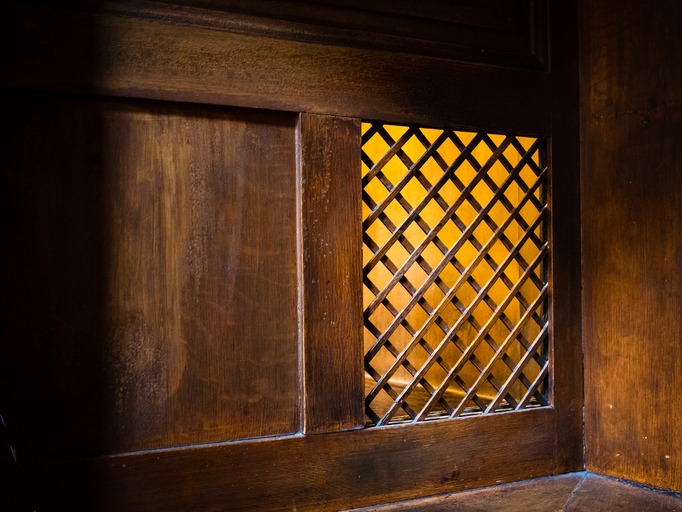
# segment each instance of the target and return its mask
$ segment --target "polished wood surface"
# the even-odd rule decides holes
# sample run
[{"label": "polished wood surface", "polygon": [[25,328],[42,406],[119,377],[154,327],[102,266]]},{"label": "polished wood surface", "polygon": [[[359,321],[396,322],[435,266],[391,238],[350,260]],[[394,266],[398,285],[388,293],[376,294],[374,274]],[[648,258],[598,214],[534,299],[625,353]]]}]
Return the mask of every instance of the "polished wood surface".
[{"label": "polished wood surface", "polygon": [[604,1],[583,2],[583,62],[582,183],[584,255],[584,337],[586,389],[586,450],[588,470],[682,491],[682,289],[682,176],[682,147],[679,142],[682,135],[682,67],[678,64],[682,58],[682,3],[662,0],[649,3]]},{"label": "polished wood surface", "polygon": [[[545,72],[485,65],[392,52],[282,40],[251,33],[242,34],[210,25],[202,26],[203,21],[169,23],[165,14],[149,18],[129,12],[124,15],[29,7],[9,3],[3,18],[13,22],[0,27],[0,46],[13,49],[1,55],[0,85],[130,97],[161,99],[324,114],[441,126],[452,126],[527,134],[547,133],[552,122],[548,102],[549,74]],[[209,20],[220,16],[216,13],[208,16]]]},{"label": "polished wood surface", "polygon": [[38,493],[39,510],[91,510],[180,511],[193,510],[216,511],[268,511],[289,510],[322,512],[369,505],[554,474],[553,431],[546,426],[553,416],[550,409],[537,409],[508,414],[341,432],[244,441],[171,450],[153,450],[90,460],[58,461],[33,466],[31,478]]},{"label": "polished wood surface", "polygon": [[[552,67],[545,71],[523,68],[514,57],[494,65],[344,43],[292,37],[272,30],[273,24],[235,26],[232,13],[151,3],[30,7],[4,1],[1,18],[3,121],[2,153],[6,246],[2,289],[9,307],[2,309],[1,412],[38,510],[281,510],[336,510],[582,469],[579,216],[577,206],[576,3],[552,3]],[[361,206],[350,204],[360,145],[359,119],[526,134],[547,138],[552,201],[550,311],[553,321],[551,407],[472,418],[339,432],[362,425],[362,366],[355,327],[361,239],[351,240],[360,225],[351,220]]]},{"label": "polished wood surface", "polygon": [[552,70],[551,103],[554,132],[550,139],[549,156],[551,168],[549,194],[552,224],[549,233],[552,257],[550,280],[552,287],[550,294],[550,338],[552,342],[550,357],[554,375],[551,385],[557,414],[556,426],[557,472],[567,472],[582,469],[584,463],[582,449],[578,448],[584,443],[583,416],[582,333],[581,267],[582,263],[580,204],[580,146],[578,61],[579,57],[578,9],[575,2],[557,2],[552,5],[553,13],[550,20],[553,53]]},{"label": "polished wood surface", "polygon": [[303,114],[299,118],[298,127],[300,150],[300,169],[302,274],[301,278],[303,330],[302,334],[303,368],[304,433],[331,432],[361,427],[365,424],[363,405],[364,392],[362,326],[361,216],[360,207],[361,188],[360,173],[360,122],[355,119]]},{"label": "polished wood surface", "polygon": [[[311,2],[296,0],[261,0],[257,2],[246,0],[174,0],[170,2],[184,8],[164,11],[178,18],[196,19],[202,11],[194,8],[207,9],[215,23],[216,13],[230,13],[223,17],[233,29],[247,31],[268,31],[284,38],[397,51],[492,63],[508,66],[545,69],[547,64],[547,1],[501,0],[480,0],[476,2],[425,0],[417,6],[409,0],[374,0],[370,3],[359,0],[323,0]],[[154,8],[147,4],[148,11],[155,12]]]},{"label": "polished wood surface", "polygon": [[2,192],[9,217],[6,283],[16,294],[5,308],[4,338],[22,340],[3,347],[3,382],[12,390],[6,418],[23,436],[19,452],[32,457],[90,455],[296,432],[299,428],[298,377],[295,139],[295,116],[142,103],[114,103],[13,95],[5,99],[4,108],[2,168],[7,185]]}]

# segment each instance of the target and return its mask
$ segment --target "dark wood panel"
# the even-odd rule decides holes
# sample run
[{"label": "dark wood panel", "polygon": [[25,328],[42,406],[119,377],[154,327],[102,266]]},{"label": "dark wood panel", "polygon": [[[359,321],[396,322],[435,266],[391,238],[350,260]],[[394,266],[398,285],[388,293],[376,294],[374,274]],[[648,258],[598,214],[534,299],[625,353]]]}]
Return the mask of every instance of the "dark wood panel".
[{"label": "dark wood panel", "polygon": [[299,117],[301,211],[303,312],[304,402],[304,432],[315,433],[350,429],[364,425],[364,399],[362,321],[362,260],[360,140],[360,121],[355,119],[304,114]]},{"label": "dark wood panel", "polygon": [[452,491],[551,474],[554,468],[553,453],[552,410],[537,409],[517,413],[413,425],[368,429],[340,433],[290,437],[265,441],[245,441],[219,445],[131,454],[89,461],[57,462],[34,468],[33,476],[40,510],[145,510],[264,511],[273,510],[329,511]]},{"label": "dark wood panel", "polygon": [[108,14],[25,8],[11,4],[6,10],[1,33],[3,52],[1,63],[4,71],[0,85],[241,106],[395,121],[532,134],[548,133],[550,124],[548,73],[509,69],[406,54],[330,46],[233,33],[227,30],[203,28],[200,20],[188,24]]},{"label": "dark wood panel", "polygon": [[194,108],[11,96],[4,102],[2,169],[4,202],[11,225],[5,230],[9,251],[4,269],[4,361],[3,396],[13,407],[4,416],[21,437],[20,453],[37,457],[85,455],[296,432],[299,427],[298,378],[295,116],[239,111],[224,112]]},{"label": "dark wood panel", "polygon": [[[269,33],[278,37],[322,43],[391,50],[423,55],[430,55],[509,66],[544,69],[547,63],[547,1],[507,0],[457,1],[441,2],[432,0],[415,3],[408,0],[363,2],[359,0],[327,0],[313,1],[287,0],[262,0],[256,3],[245,0],[175,0],[170,3],[187,7],[174,10],[175,19],[196,19],[198,12],[186,6],[207,9],[214,13],[226,13],[225,20],[235,30]],[[153,8],[147,5],[132,8],[146,8],[148,12],[160,12],[160,5]],[[130,10],[132,6],[123,4],[119,9]]]},{"label": "dark wood panel", "polygon": [[[373,13],[398,15],[411,18],[436,20],[482,28],[494,28],[501,31],[518,32],[520,28],[520,19],[525,11],[533,7],[518,1],[509,2],[504,0],[484,0],[474,3],[463,0],[455,0],[445,3],[434,0],[424,0],[417,5],[409,0],[375,0],[370,4],[364,3],[360,0],[314,0],[313,3],[331,5],[341,8],[349,8],[368,11]],[[373,23],[378,23],[382,18],[375,18]]]},{"label": "dark wood panel", "polygon": [[[359,424],[351,352],[325,342],[342,331],[318,314],[340,315],[349,305],[332,289],[338,303],[317,302],[311,283],[314,274],[345,277],[353,272],[350,259],[337,269],[327,257],[304,259],[305,236],[295,240],[295,231],[318,218],[316,210],[300,209],[297,224],[292,217],[303,198],[295,198],[296,164],[293,153],[296,115],[131,103],[124,107],[47,108],[30,98],[14,109],[3,129],[9,154],[28,159],[35,174],[10,174],[4,204],[26,216],[6,227],[7,239],[21,247],[3,268],[15,305],[3,312],[13,344],[1,389],[13,391],[11,422],[24,415],[12,432],[18,435],[20,460],[49,459],[31,466],[30,482],[43,510],[226,510],[336,510],[550,474],[581,467],[577,217],[573,192],[553,203],[553,242],[560,251],[553,268],[554,361],[553,408],[442,422],[167,449],[92,458],[93,454],[297,431],[301,423],[297,392],[308,387],[308,433],[342,429]],[[0,20],[2,91],[29,89],[190,102],[550,136],[553,189],[575,191],[574,67],[561,65],[575,42],[574,2],[552,4],[560,17],[552,71],[532,70],[478,64],[420,55],[419,45],[394,52],[330,34],[322,45],[314,30],[296,36],[297,20],[272,33],[273,24],[195,8],[108,4],[102,10],[23,7],[5,2]],[[334,163],[335,176],[316,175],[328,159],[312,158],[318,149],[349,160],[352,149],[330,150],[349,136],[353,120],[303,115],[310,123],[311,176],[349,196],[353,182],[340,180],[341,162]],[[311,348],[308,361],[319,369],[329,362],[333,373],[298,375],[294,368],[307,357],[297,353],[296,305],[316,314],[306,320]],[[236,367],[242,387],[233,388],[244,408],[221,409],[237,379],[223,370]],[[328,221],[319,238],[347,236],[354,227]],[[218,164],[248,156],[252,165],[234,177]],[[181,377],[180,367],[188,369],[176,394],[159,401],[158,390]],[[223,311],[215,303],[232,289],[241,307]],[[191,334],[189,345],[160,343],[177,330]],[[228,245],[236,242],[244,269],[233,273]],[[310,195],[316,208],[337,207],[322,190]],[[172,157],[187,170],[180,175],[167,172],[162,164]],[[177,235],[164,219],[182,217]],[[335,383],[330,377],[349,367],[351,372]],[[225,197],[233,185],[239,208]],[[348,394],[336,402],[325,401],[337,391]],[[342,139],[332,127],[349,129]],[[406,2],[381,5],[399,10]],[[205,278],[213,268],[220,279]],[[26,156],[28,140],[36,152]],[[225,333],[248,334],[240,340]]]},{"label": "dark wood panel", "polygon": [[552,343],[551,362],[553,366],[552,392],[559,419],[556,424],[557,462],[560,471],[574,471],[584,468],[583,449],[583,395],[581,329],[581,260],[580,183],[579,161],[580,147],[578,60],[578,33],[575,28],[579,22],[577,2],[554,2],[551,23],[554,60],[551,85],[552,109],[552,135],[549,140],[551,224],[549,236],[552,262],[550,272],[551,289],[550,330]]},{"label": "dark wood panel", "polygon": [[682,491],[682,394],[682,278],[680,272],[682,265],[682,147],[679,140],[682,134],[682,67],[678,64],[682,58],[682,3],[664,0],[647,3],[604,1],[583,2],[583,107],[582,194],[584,253],[584,338],[586,387],[586,449],[588,470]]}]

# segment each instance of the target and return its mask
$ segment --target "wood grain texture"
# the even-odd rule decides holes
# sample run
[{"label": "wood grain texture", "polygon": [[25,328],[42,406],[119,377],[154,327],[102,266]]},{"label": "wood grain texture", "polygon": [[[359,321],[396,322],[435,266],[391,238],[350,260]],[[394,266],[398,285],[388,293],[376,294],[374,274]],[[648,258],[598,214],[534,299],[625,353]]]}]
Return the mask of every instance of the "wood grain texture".
[{"label": "wood grain texture", "polygon": [[[571,57],[574,3],[551,6],[568,19],[554,35],[552,72],[476,64],[406,52],[322,44],[237,28],[219,12],[172,17],[173,8],[147,11],[68,9],[3,2],[0,20],[0,89],[7,99],[3,127],[3,206],[10,221],[3,229],[9,243],[2,287],[12,307],[3,310],[2,329],[13,342],[2,346],[2,405],[11,404],[8,418],[41,510],[333,510],[464,489],[577,469],[581,463],[577,286],[574,107]],[[343,331],[323,317],[325,312],[352,326],[352,242],[353,223],[335,222],[337,213],[349,220],[354,207],[339,200],[352,194],[349,141],[357,123],[339,116],[550,137],[554,189],[572,191],[553,205],[552,243],[561,251],[553,266],[556,372],[553,407],[486,417],[333,433],[359,424],[352,332],[341,346],[326,342]],[[222,443],[226,439],[294,433],[301,427],[300,390],[307,386],[307,433],[322,433]],[[203,107],[138,102],[104,103],[102,97],[139,98],[210,104]],[[301,161],[297,177],[296,118],[300,112]],[[311,350],[300,356],[298,320]],[[317,277],[342,279],[343,287],[313,283]],[[333,242],[341,266],[320,249]],[[91,100],[60,97],[65,92],[101,97]],[[310,180],[305,192],[297,198],[297,178]],[[311,364],[302,377],[298,370],[300,360]],[[20,100],[16,90],[40,92]],[[297,305],[314,315],[299,318]]]},{"label": "wood grain texture", "polygon": [[584,253],[584,340],[586,387],[586,449],[588,470],[682,491],[682,335],[682,178],[682,147],[679,142],[682,134],[682,68],[679,64],[682,54],[682,3],[663,0],[646,3],[603,1],[583,2],[582,127],[582,194]]},{"label": "wood grain texture", "polygon": [[364,425],[364,384],[362,326],[362,259],[360,143],[360,120],[307,114],[301,114],[298,123],[300,188],[301,194],[302,299],[303,323],[302,329],[304,433],[316,433],[352,429]]},{"label": "wood grain texture", "polygon": [[560,473],[584,469],[583,448],[583,395],[581,329],[581,246],[580,203],[580,142],[578,74],[578,32],[574,29],[578,24],[578,2],[554,2],[551,20],[552,54],[551,94],[552,100],[552,135],[549,141],[551,226],[549,232],[552,262],[550,272],[551,291],[550,296],[550,337],[552,341],[551,360],[553,375],[551,386],[558,418],[556,424],[557,463]]},{"label": "wood grain texture", "polygon": [[132,97],[184,101],[335,115],[391,121],[534,134],[548,133],[550,122],[547,72],[510,69],[407,54],[324,45],[234,33],[226,30],[111,14],[32,8],[9,4],[5,9],[1,38],[3,74],[0,85]]},{"label": "wood grain texture", "polygon": [[[40,510],[96,510],[175,511],[192,510],[215,511],[264,511],[289,510],[322,512],[363,506],[552,474],[553,433],[545,427],[552,413],[545,408],[510,414],[345,432],[232,443],[175,450],[152,451],[84,461],[58,461],[35,467],[32,476]],[[515,439],[513,449],[509,449],[509,439]]]},{"label": "wood grain texture", "polygon": [[146,4],[134,4],[112,5],[114,9],[139,11],[142,7],[150,14],[172,16],[177,20],[196,20],[206,8],[212,14],[202,16],[211,24],[222,23],[237,31],[266,33],[286,39],[312,41],[320,43],[389,50],[422,55],[430,55],[516,67],[545,68],[548,47],[547,34],[547,1],[487,0],[473,3],[464,1],[443,3],[436,0],[422,1],[418,5],[408,0],[373,1],[369,4],[358,0],[323,1],[305,2],[298,0],[263,0],[256,2],[245,0],[176,0],[169,2],[183,8],[168,9]]},{"label": "wood grain texture", "polygon": [[296,432],[299,424],[298,387],[295,116],[239,111],[209,111],[198,108],[15,96],[4,101],[3,160],[5,205],[11,223],[5,232],[9,247],[4,275],[7,308],[3,313],[3,404],[12,404],[5,416],[21,435],[20,452],[30,458],[87,455]]}]

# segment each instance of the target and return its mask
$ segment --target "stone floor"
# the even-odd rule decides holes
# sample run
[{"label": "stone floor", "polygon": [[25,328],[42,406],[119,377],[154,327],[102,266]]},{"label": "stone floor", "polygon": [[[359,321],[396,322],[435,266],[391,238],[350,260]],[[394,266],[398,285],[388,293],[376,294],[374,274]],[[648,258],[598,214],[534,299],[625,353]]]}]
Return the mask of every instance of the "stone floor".
[{"label": "stone floor", "polygon": [[356,509],[352,512],[540,512],[609,512],[613,511],[626,512],[682,512],[682,493],[666,492],[585,472],[581,472],[538,479],[437,496]]}]

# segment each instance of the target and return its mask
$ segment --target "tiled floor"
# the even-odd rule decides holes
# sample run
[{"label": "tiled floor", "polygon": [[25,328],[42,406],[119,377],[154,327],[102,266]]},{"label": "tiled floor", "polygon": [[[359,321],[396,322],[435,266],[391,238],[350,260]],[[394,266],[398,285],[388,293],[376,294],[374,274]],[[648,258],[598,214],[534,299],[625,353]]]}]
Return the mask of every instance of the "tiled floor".
[{"label": "tiled floor", "polygon": [[613,512],[682,512],[682,493],[665,492],[589,473],[582,472],[532,480],[474,490],[357,509],[353,512],[531,512]]}]

